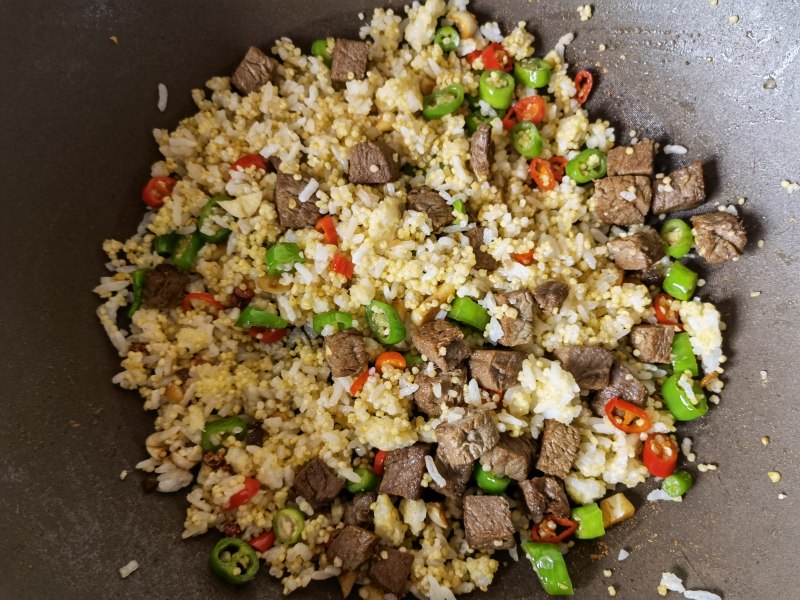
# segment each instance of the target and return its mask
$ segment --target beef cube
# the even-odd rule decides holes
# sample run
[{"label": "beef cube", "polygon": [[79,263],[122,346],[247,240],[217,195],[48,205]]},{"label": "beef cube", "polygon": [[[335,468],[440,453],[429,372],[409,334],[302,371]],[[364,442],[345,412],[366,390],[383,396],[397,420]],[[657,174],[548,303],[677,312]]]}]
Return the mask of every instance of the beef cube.
[{"label": "beef cube", "polygon": [[489,271],[494,270],[501,264],[485,250],[481,249],[482,246],[485,247],[484,236],[484,227],[476,227],[466,232],[467,238],[475,256],[476,262],[474,267],[477,271],[483,269]]},{"label": "beef cube", "polygon": [[345,82],[356,79],[359,80],[364,79],[366,73],[366,69],[369,53],[368,45],[362,41],[343,39],[336,39],[331,59],[332,59],[330,73],[331,81]]},{"label": "beef cube", "polygon": [[341,567],[343,571],[352,571],[356,570],[369,559],[379,540],[378,536],[373,533],[355,525],[346,525],[335,537],[328,550],[332,558],[339,558],[342,562]]},{"label": "beef cube", "polygon": [[607,177],[595,182],[595,190],[596,212],[600,221],[610,224],[623,225],[643,224],[650,207],[652,191],[650,181],[647,177],[635,175]]},{"label": "beef cube", "polygon": [[522,491],[527,509],[535,523],[541,522],[545,514],[551,514],[559,518],[569,518],[571,514],[569,502],[562,481],[553,477],[547,476],[543,477],[537,477],[524,481],[519,484]]},{"label": "beef cube", "polygon": [[383,184],[397,180],[400,173],[395,151],[381,141],[368,141],[355,144],[350,154],[348,179],[351,184]]},{"label": "beef cube", "polygon": [[414,394],[414,401],[419,411],[431,417],[437,417],[441,415],[441,404],[452,407],[461,404],[463,399],[463,387],[467,380],[466,368],[457,368],[452,371],[444,373],[440,372],[432,376],[426,374],[428,368],[423,368],[421,373],[415,377],[414,383],[418,385],[418,389]]},{"label": "beef cube", "polygon": [[631,343],[634,348],[634,354],[640,361],[650,363],[671,363],[671,349],[674,336],[674,330],[673,326],[667,325],[658,325],[644,324],[635,326],[631,332]]},{"label": "beef cube", "polygon": [[701,161],[696,161],[683,168],[674,171],[667,176],[660,180],[655,180],[653,184],[653,214],[661,214],[690,209],[699,206],[705,202],[704,180]]},{"label": "beef cube", "polygon": [[634,377],[626,367],[615,363],[611,368],[609,385],[605,388],[595,393],[594,397],[591,404],[592,408],[597,415],[601,417],[605,414],[604,409],[606,403],[613,397],[618,397],[624,400],[643,407],[647,396],[647,389],[639,380]]},{"label": "beef cube", "polygon": [[510,433],[505,432],[500,434],[499,442],[493,448],[481,455],[480,462],[483,467],[496,475],[509,477],[518,481],[526,480],[532,465],[533,455],[535,451],[535,441],[528,436],[513,437]]},{"label": "beef cube", "polygon": [[495,301],[498,306],[507,306],[516,310],[516,317],[506,316],[498,319],[504,335],[498,340],[501,345],[511,347],[528,344],[534,341],[534,316],[538,308],[533,294],[524,290],[520,290],[506,294],[495,294]]},{"label": "beef cube", "polygon": [[275,190],[275,202],[279,222],[281,226],[292,229],[310,228],[315,226],[319,219],[321,214],[313,198],[304,202],[300,201],[299,196],[307,186],[308,180],[302,178],[298,179],[289,174],[278,172]]},{"label": "beef cube", "polygon": [[489,178],[494,157],[495,149],[494,143],[492,139],[492,128],[487,122],[480,125],[472,136],[470,142],[470,165],[478,180],[484,180]]},{"label": "beef cube", "polygon": [[409,209],[424,213],[427,215],[431,222],[433,231],[436,232],[449,225],[453,224],[454,219],[453,208],[436,191],[428,189],[418,189],[409,193],[407,199],[407,205]]},{"label": "beef cube", "polygon": [[444,372],[453,371],[470,353],[470,348],[464,341],[464,334],[458,327],[443,320],[435,320],[425,324],[414,332],[412,336],[412,342],[419,352],[425,356]]},{"label": "beef cube", "polygon": [[371,561],[368,573],[371,583],[392,594],[401,599],[408,592],[411,582],[411,570],[414,558],[410,552],[405,552],[392,548],[385,548],[377,552]]},{"label": "beef cube", "polygon": [[484,453],[494,447],[499,440],[499,433],[492,413],[485,410],[472,410],[459,420],[453,422],[440,424],[436,429],[436,438],[438,443],[437,456],[451,467],[460,467],[466,464],[470,465]]},{"label": "beef cube", "polygon": [[569,287],[562,282],[555,280],[548,280],[537,287],[533,293],[536,300],[541,310],[546,314],[552,314],[554,310],[559,309],[568,296],[569,291]]},{"label": "beef cube", "polygon": [[425,458],[430,452],[430,444],[415,444],[411,446],[391,451],[386,456],[384,463],[384,473],[379,490],[379,494],[388,494],[414,500],[420,499],[422,494],[422,479],[426,469]]},{"label": "beef cube", "polygon": [[347,330],[330,335],[325,338],[325,355],[330,365],[333,377],[349,377],[356,376],[363,372],[367,367],[369,356],[365,347],[363,335],[353,330]]},{"label": "beef cube", "polygon": [[468,544],[472,549],[485,551],[503,549],[509,549],[515,546],[514,534],[515,530],[511,518],[510,506],[506,498],[498,496],[467,496],[464,500],[463,516],[466,539]]},{"label": "beef cube", "polygon": [[434,461],[436,469],[445,481],[445,485],[441,486],[433,481],[429,484],[431,489],[449,498],[460,499],[464,494],[471,478],[473,471],[473,465],[471,461],[457,467],[453,467],[440,458],[440,454],[438,450]]},{"label": "beef cube", "polygon": [[743,251],[747,242],[747,235],[741,220],[734,215],[723,211],[712,212],[690,218],[694,228],[695,242],[699,255],[709,264],[714,265],[723,263],[732,260],[736,261]]},{"label": "beef cube", "polygon": [[613,353],[609,350],[596,346],[565,346],[554,350],[555,357],[561,362],[563,368],[571,373],[581,390],[599,390],[605,388],[609,382],[610,371],[613,361]]},{"label": "beef cube", "polygon": [[146,308],[164,309],[179,306],[186,294],[186,287],[190,279],[188,274],[171,265],[162,264],[145,273],[144,285],[142,293],[142,306]]},{"label": "beef cube", "polygon": [[481,350],[473,351],[469,361],[471,376],[476,379],[480,386],[486,389],[494,391],[504,391],[516,385],[525,355],[521,352],[502,350]]},{"label": "beef cube", "polygon": [[251,46],[238,66],[231,78],[232,85],[238,89],[241,93],[246,94],[259,91],[263,85],[271,81],[279,65],[278,61],[264,54],[260,49]]},{"label": "beef cube", "polygon": [[301,496],[313,507],[315,511],[332,503],[344,487],[344,483],[330,467],[320,459],[315,458],[302,467],[295,477],[291,492],[294,497]]},{"label": "beef cube", "polygon": [[663,240],[657,231],[649,228],[645,230],[609,241],[607,245],[611,258],[620,269],[627,270],[644,270],[660,260],[665,256]]},{"label": "beef cube", "polygon": [[653,165],[655,153],[655,143],[651,140],[643,140],[631,147],[617,147],[610,150],[607,155],[607,172],[609,176],[626,175],[638,175],[653,176]]},{"label": "beef cube", "polygon": [[581,436],[579,428],[570,425],[566,425],[554,420],[546,420],[540,443],[540,454],[536,464],[536,468],[548,475],[556,476],[562,479],[568,475],[578,452]]},{"label": "beef cube", "polygon": [[377,499],[377,492],[364,492],[356,495],[351,503],[347,504],[345,508],[344,519],[345,524],[352,525],[357,525],[361,527],[368,528],[374,527],[374,517],[371,506]]}]

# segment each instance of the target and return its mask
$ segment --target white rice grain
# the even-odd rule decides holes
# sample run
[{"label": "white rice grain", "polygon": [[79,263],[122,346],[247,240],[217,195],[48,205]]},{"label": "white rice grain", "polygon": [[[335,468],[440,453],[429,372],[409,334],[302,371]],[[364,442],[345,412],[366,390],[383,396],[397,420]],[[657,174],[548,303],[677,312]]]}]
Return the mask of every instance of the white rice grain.
[{"label": "white rice grain", "polygon": [[134,572],[139,569],[139,564],[136,560],[132,560],[119,569],[120,577],[124,579],[131,575]]},{"label": "white rice grain", "polygon": [[162,83],[158,83],[158,102],[157,107],[160,112],[164,112],[167,108],[168,96],[168,91],[166,85]]},{"label": "white rice grain", "polygon": [[436,466],[434,460],[430,455],[426,455],[425,458],[426,469],[432,480],[439,486],[443,488],[446,487],[446,481],[442,475],[441,475]]},{"label": "white rice grain", "polygon": [[686,147],[679,145],[665,145],[663,149],[663,153],[667,155],[675,154],[676,155],[682,155],[687,153],[688,151]]},{"label": "white rice grain", "polygon": [[305,187],[298,195],[298,200],[302,203],[309,201],[313,195],[319,188],[319,184],[316,180],[312,178]]}]

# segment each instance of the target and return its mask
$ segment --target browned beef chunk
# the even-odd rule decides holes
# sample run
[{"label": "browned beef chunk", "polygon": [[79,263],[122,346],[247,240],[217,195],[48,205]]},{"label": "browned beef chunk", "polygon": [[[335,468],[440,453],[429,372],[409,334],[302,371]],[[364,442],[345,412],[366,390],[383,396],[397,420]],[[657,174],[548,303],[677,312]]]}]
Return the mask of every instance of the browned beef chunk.
[{"label": "browned beef chunk", "polygon": [[258,91],[262,86],[271,81],[279,65],[278,61],[266,55],[259,49],[255,47],[250,47],[242,61],[239,65],[231,78],[231,84],[244,94],[248,94]]},{"label": "browned beef chunk", "polygon": [[641,382],[632,375],[628,369],[621,365],[615,363],[611,369],[610,381],[607,387],[595,393],[591,403],[592,408],[597,415],[601,417],[605,414],[604,411],[605,404],[613,397],[618,397],[624,400],[635,404],[639,406],[643,406],[647,395],[647,389]]},{"label": "browned beef chunk", "polygon": [[606,177],[595,182],[595,191],[596,211],[599,219],[605,223],[620,225],[643,224],[650,207],[652,192],[649,178],[642,176],[622,176]]},{"label": "browned beef chunk", "polygon": [[564,369],[571,373],[579,387],[583,390],[597,390],[605,388],[609,382],[610,371],[613,361],[613,352],[597,346],[564,346],[554,350],[555,357],[561,362]]},{"label": "browned beef chunk", "polygon": [[494,143],[491,136],[492,130],[491,126],[487,123],[482,123],[471,137],[470,146],[470,164],[473,171],[478,179],[485,180],[490,176],[495,150]]},{"label": "browned beef chunk", "polygon": [[411,570],[413,562],[413,554],[392,548],[385,548],[377,551],[370,564],[368,575],[372,583],[385,591],[395,595],[396,597],[401,598],[407,593],[411,583]]},{"label": "browned beef chunk", "polygon": [[638,175],[653,176],[653,165],[655,153],[655,143],[651,140],[643,140],[631,147],[617,147],[610,150],[607,155],[607,171],[609,176],[624,175]]},{"label": "browned beef chunk", "polygon": [[635,326],[632,330],[630,335],[631,343],[634,348],[634,353],[640,361],[650,363],[671,363],[671,348],[674,336],[674,327],[666,325],[655,325],[645,324]]},{"label": "browned beef chunk", "polygon": [[532,293],[524,290],[520,290],[505,294],[499,293],[495,295],[495,301],[498,306],[507,306],[515,310],[517,314],[515,317],[509,316],[502,317],[499,322],[504,334],[499,341],[502,346],[512,347],[533,342],[534,334],[533,319],[538,307]]},{"label": "browned beef chunk", "polygon": [[356,144],[352,149],[349,160],[349,182],[353,184],[383,184],[397,180],[399,176],[399,168],[395,151],[381,141],[368,141]]},{"label": "browned beef chunk", "polygon": [[496,475],[509,477],[518,481],[526,479],[530,471],[535,450],[535,440],[527,436],[514,437],[509,433],[505,432],[500,434],[500,438],[497,444],[493,448],[481,455],[480,462],[483,467]]},{"label": "browned beef chunk", "polygon": [[470,353],[470,348],[464,341],[464,334],[459,328],[443,320],[435,320],[425,324],[413,333],[412,342],[419,352],[424,355],[444,372],[453,371]]},{"label": "browned beef chunk", "polygon": [[657,231],[649,229],[611,240],[607,244],[610,256],[617,266],[624,270],[642,270],[648,268],[665,256],[663,240]]},{"label": "browned beef chunk", "polygon": [[345,82],[350,80],[359,79],[364,79],[366,72],[366,67],[368,59],[369,51],[368,45],[362,41],[343,39],[336,39],[332,56],[330,76],[333,81]]},{"label": "browned beef chunk", "polygon": [[414,400],[419,411],[429,416],[434,417],[440,416],[442,403],[451,407],[461,404],[463,399],[463,387],[467,380],[466,368],[458,368],[446,373],[438,372],[432,376],[427,375],[428,368],[423,368],[421,373],[415,377],[414,383],[418,385],[418,389],[414,394]]},{"label": "browned beef chunk", "polygon": [[430,452],[430,444],[415,444],[411,446],[391,451],[386,456],[384,464],[384,473],[378,493],[394,495],[409,499],[416,500],[422,496],[422,478],[426,470],[425,458]]},{"label": "browned beef chunk", "polygon": [[466,232],[467,238],[475,256],[476,261],[474,269],[479,270],[484,269],[488,271],[493,271],[501,264],[485,250],[480,249],[483,245],[485,248],[484,237],[484,227],[476,227]]},{"label": "browned beef chunk", "polygon": [[372,528],[374,525],[374,518],[371,506],[377,499],[377,492],[366,492],[356,495],[351,503],[347,504],[344,515],[344,522],[349,525],[356,525],[366,528]]},{"label": "browned beef chunk", "polygon": [[541,522],[545,514],[551,514],[560,518],[569,518],[571,513],[569,502],[561,481],[553,477],[545,476],[524,481],[519,484],[522,491],[527,509],[535,523]]},{"label": "browned beef chunk", "polygon": [[287,228],[297,229],[314,227],[318,221],[321,213],[313,198],[301,203],[299,197],[300,193],[306,188],[308,181],[302,178],[298,179],[289,174],[278,172],[274,197],[280,225]]},{"label": "browned beef chunk", "polygon": [[347,330],[330,335],[325,338],[325,355],[330,365],[333,377],[350,377],[359,375],[367,367],[369,356],[366,350],[363,336],[355,330]]},{"label": "browned beef chunk", "polygon": [[704,203],[706,199],[704,185],[704,180],[701,161],[696,161],[683,168],[674,171],[661,180],[655,180],[653,184],[653,214],[661,214],[694,208]]},{"label": "browned beef chunk", "polygon": [[172,265],[162,264],[146,273],[142,297],[142,306],[146,308],[164,309],[178,306],[186,295],[186,286],[189,282],[190,276]]},{"label": "browned beef chunk", "polygon": [[643,284],[649,286],[661,286],[666,274],[667,264],[666,266],[659,262],[641,271],[639,277]]},{"label": "browned beef chunk", "polygon": [[562,479],[568,475],[577,454],[580,443],[580,429],[574,426],[566,425],[554,420],[547,420],[540,441],[540,454],[535,467],[545,473]]},{"label": "browned beef chunk", "polygon": [[551,314],[556,309],[560,308],[567,297],[569,292],[569,287],[562,282],[555,280],[548,280],[537,287],[533,292],[534,296],[542,311],[547,314]]},{"label": "browned beef chunk", "polygon": [[438,449],[435,460],[436,469],[445,481],[445,485],[441,486],[432,481],[430,485],[431,489],[449,498],[460,499],[464,494],[471,478],[473,470],[473,466],[472,462],[468,462],[458,467],[454,467],[448,464],[441,459]]},{"label": "browned beef chunk", "polygon": [[375,534],[355,525],[346,525],[335,537],[328,551],[332,558],[339,558],[342,562],[341,568],[345,571],[352,571],[357,569],[369,559],[379,539]]},{"label": "browned beef chunk", "polygon": [[296,476],[291,491],[293,496],[302,496],[316,511],[328,505],[336,498],[345,484],[328,465],[320,459],[315,458],[302,467]]},{"label": "browned beef chunk", "polygon": [[504,391],[517,384],[517,379],[520,372],[525,355],[521,352],[502,350],[489,350],[481,349],[473,352],[469,361],[471,376],[475,378],[480,386],[486,389],[494,391]]},{"label": "browned beef chunk", "polygon": [[408,194],[407,205],[409,209],[424,213],[427,215],[431,222],[433,231],[436,232],[447,226],[452,224],[454,220],[453,209],[436,191],[428,189],[420,189],[412,191]]},{"label": "browned beef chunk", "polygon": [[500,438],[492,413],[485,410],[472,410],[459,420],[449,423],[442,423],[436,429],[436,438],[438,443],[437,456],[452,467],[459,467],[469,463],[470,465],[484,453],[494,447]]},{"label": "browned beef chunk", "polygon": [[747,241],[747,235],[741,220],[734,215],[723,211],[718,211],[690,218],[694,228],[696,246],[699,254],[709,264],[719,264],[732,260],[737,260],[745,248]]},{"label": "browned beef chunk", "polygon": [[474,550],[487,550],[508,549],[515,546],[514,528],[511,518],[510,506],[506,498],[498,496],[467,496],[464,500],[464,526],[467,543]]}]

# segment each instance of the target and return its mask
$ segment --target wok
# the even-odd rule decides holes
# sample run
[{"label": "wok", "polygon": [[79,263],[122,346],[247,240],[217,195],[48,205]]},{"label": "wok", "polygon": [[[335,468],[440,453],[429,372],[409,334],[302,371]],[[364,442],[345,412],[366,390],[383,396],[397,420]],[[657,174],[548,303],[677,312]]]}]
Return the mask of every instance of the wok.
[{"label": "wok", "polygon": [[[149,132],[155,127],[171,127],[194,111],[189,92],[213,75],[230,73],[250,43],[268,49],[276,36],[289,35],[306,46],[319,35],[355,35],[360,23],[356,15],[377,3],[368,1],[259,2],[59,0],[0,1],[0,44],[3,193],[0,244],[4,264],[0,294],[1,384],[0,450],[0,598],[279,598],[279,587],[264,571],[246,590],[230,590],[209,572],[206,562],[215,535],[180,541],[185,494],[144,494],[133,465],[145,456],[143,442],[153,423],[136,396],[111,385],[119,360],[95,318],[96,298],[89,292],[103,272],[102,239],[128,237],[143,214],[139,191],[158,152]],[[798,547],[800,415],[796,405],[798,338],[798,194],[791,196],[779,185],[783,178],[799,178],[800,6],[796,0],[754,3],[721,0],[717,8],[698,0],[597,2],[594,18],[580,23],[575,1],[477,1],[476,10],[508,24],[526,18],[543,51],[569,30],[578,33],[566,56],[573,66],[592,66],[599,75],[592,109],[613,119],[624,143],[629,129],[688,147],[690,157],[706,161],[712,205],[748,198],[742,210],[752,241],[741,261],[707,271],[703,294],[718,303],[729,326],[726,343],[728,385],[719,408],[680,431],[694,439],[699,462],[718,463],[719,471],[704,473],[682,505],[646,502],[638,490],[636,518],[612,529],[601,542],[579,544],[567,558],[579,598],[606,599],[608,585],[615,584],[619,598],[655,598],[661,571],[673,571],[686,578],[688,587],[722,591],[726,600],[800,598]],[[500,570],[491,598],[544,598],[528,563]],[[338,588],[331,581],[294,594],[296,598],[338,598]],[[156,110],[158,82],[168,85],[170,102],[164,114]],[[123,581],[116,570],[134,558],[140,570]],[[779,486],[766,477],[769,470],[783,472]],[[623,546],[632,554],[623,564],[615,559]]]}]

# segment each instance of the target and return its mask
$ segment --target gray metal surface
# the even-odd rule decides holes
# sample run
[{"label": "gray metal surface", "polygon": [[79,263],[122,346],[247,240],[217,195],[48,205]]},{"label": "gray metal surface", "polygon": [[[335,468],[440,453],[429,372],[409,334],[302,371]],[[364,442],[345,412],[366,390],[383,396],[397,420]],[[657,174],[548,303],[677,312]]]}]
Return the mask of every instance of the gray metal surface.
[{"label": "gray metal surface", "polygon": [[[157,152],[149,130],[172,125],[192,111],[189,92],[214,74],[229,73],[249,43],[268,47],[275,36],[292,35],[304,43],[322,34],[353,34],[359,25],[356,14],[374,2],[352,2],[76,1],[26,2],[0,1],[0,72],[5,88],[0,96],[2,200],[0,311],[0,537],[0,597],[9,599],[160,598],[278,598],[280,593],[265,572],[245,590],[231,590],[212,578],[205,564],[215,536],[181,542],[184,495],[144,495],[132,466],[145,456],[143,442],[153,422],[136,397],[110,385],[119,363],[95,318],[96,300],[90,292],[103,270],[102,239],[128,237],[142,213],[139,191]],[[697,485],[682,505],[639,502],[637,518],[614,529],[599,543],[582,544],[568,556],[579,599],[604,599],[611,583],[623,599],[655,598],[661,571],[672,570],[686,577],[689,587],[722,591],[726,600],[800,598],[797,513],[800,508],[798,377],[798,193],[791,197],[779,186],[782,178],[799,179],[800,7],[797,1],[750,2],[721,0],[715,9],[705,0],[595,2],[595,17],[579,22],[576,0],[479,2],[479,13],[495,15],[506,23],[526,18],[545,49],[570,30],[578,35],[566,54],[572,64],[602,71],[593,104],[616,118],[624,142],[629,128],[665,137],[708,163],[713,204],[748,199],[742,210],[753,242],[740,262],[709,272],[703,293],[721,305],[727,324],[728,385],[721,404],[702,420],[681,430],[694,439],[699,462],[718,463],[719,471],[697,475]],[[540,598],[544,596],[527,563],[502,570],[492,598]],[[167,84],[171,98],[165,114],[156,111],[157,83]],[[296,598],[335,598],[339,593],[319,584]],[[116,570],[134,558],[142,567],[123,582]],[[773,485],[766,476],[771,469],[783,472],[783,483]],[[619,548],[632,552],[626,563],[615,561]],[[118,478],[123,468],[132,472],[124,482]],[[762,87],[771,75],[777,87]]]}]

